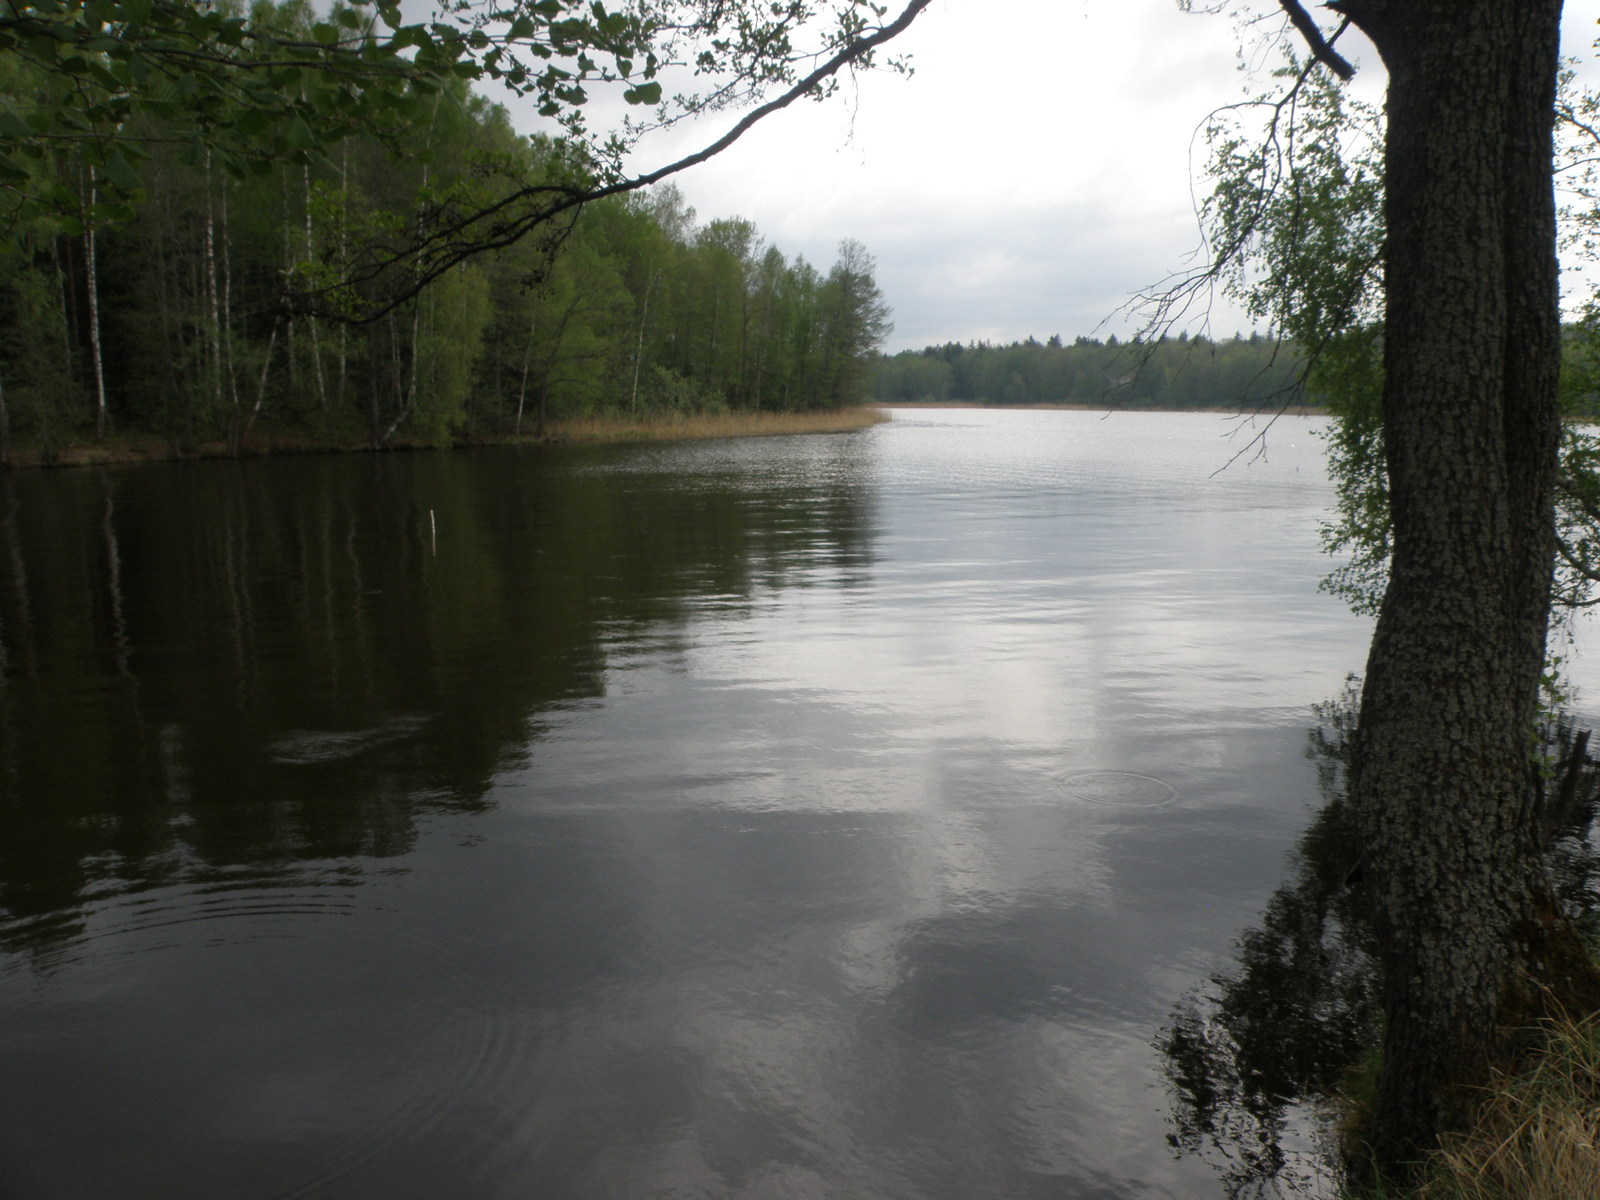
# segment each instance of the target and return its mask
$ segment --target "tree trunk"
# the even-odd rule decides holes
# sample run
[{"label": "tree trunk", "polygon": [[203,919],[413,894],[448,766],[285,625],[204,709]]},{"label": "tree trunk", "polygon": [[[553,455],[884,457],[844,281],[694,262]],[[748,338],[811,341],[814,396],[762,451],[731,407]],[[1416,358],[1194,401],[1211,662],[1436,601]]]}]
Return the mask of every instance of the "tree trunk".
[{"label": "tree trunk", "polygon": [[12,466],[10,450],[10,425],[9,410],[6,403],[3,375],[0,375],[0,469],[8,469]]},{"label": "tree trunk", "polygon": [[1373,37],[1388,70],[1385,437],[1394,537],[1391,573],[1368,660],[1351,788],[1362,829],[1384,978],[1386,1034],[1370,1148],[1376,1167],[1393,1173],[1466,1119],[1472,1087],[1485,1083],[1499,1023],[1519,979],[1529,972],[1547,975],[1540,919],[1553,913],[1539,863],[1536,783],[1531,757],[1555,546],[1552,499],[1557,460],[1559,323],[1550,148],[1561,0],[1347,0],[1334,4]]},{"label": "tree trunk", "polygon": [[281,321],[275,318],[265,350],[255,401],[244,423],[239,439],[239,444],[241,448],[247,444],[264,403],[273,351]]},{"label": "tree trunk", "polygon": [[520,433],[528,387],[528,381],[538,313],[538,293],[530,295],[530,320],[527,337],[523,346],[523,355],[519,388],[514,419],[513,432],[514,436],[520,436]]},{"label": "tree trunk", "polygon": [[183,289],[175,276],[180,257],[180,242],[170,196],[163,195],[158,203],[146,207],[156,218],[153,222],[151,259],[157,306],[157,321],[161,334],[164,357],[161,379],[161,393],[170,404],[175,398],[181,405],[176,443],[186,452],[194,445],[194,388],[182,365],[187,357],[184,352],[187,339],[184,331],[186,324],[178,314],[179,306],[173,297]]},{"label": "tree trunk", "polygon": [[629,407],[630,414],[636,411],[644,343],[647,325],[651,294],[660,276],[658,268],[648,279],[643,295],[636,342]]},{"label": "tree trunk", "polygon": [[[309,323],[313,366],[320,411],[325,415],[328,407],[328,398],[320,347],[319,324],[318,317],[310,316]],[[312,196],[308,165],[303,169],[304,201],[304,252],[307,263],[314,260],[315,246],[311,200]]]},{"label": "tree trunk", "polygon": [[208,314],[207,340],[210,356],[213,421],[221,421],[224,409],[224,361],[222,349],[222,324],[220,291],[217,266],[215,210],[212,188],[210,156],[208,152],[206,157],[203,178],[205,188],[204,243],[205,296]]},{"label": "tree trunk", "polygon": [[[100,325],[100,312],[98,286],[98,257],[96,235],[93,219],[86,214],[85,246],[86,262],[86,281],[90,342],[96,406],[95,442],[102,442],[106,431],[107,407],[104,367]],[[92,188],[89,193],[89,206],[93,205],[96,199]]]},{"label": "tree trunk", "polygon": [[[400,426],[413,410],[417,398],[418,378],[421,369],[419,348],[420,330],[420,313],[423,297],[419,296],[413,299],[412,323],[409,338],[412,362],[408,383],[400,351],[399,332],[391,314],[390,324],[393,371],[398,406],[395,416],[381,436],[375,436],[374,449],[382,449],[388,444]],[[374,431],[377,427],[377,410],[375,401],[374,414]]]},{"label": "tree trunk", "polygon": [[[349,369],[348,344],[349,322],[339,322],[338,374],[336,404],[340,416],[345,412]],[[340,185],[341,191],[347,193],[349,170],[349,143],[347,139],[341,146]],[[341,222],[339,253],[339,263],[348,262],[348,246]]]},{"label": "tree trunk", "polygon": [[218,345],[226,377],[228,402],[227,435],[229,456],[237,456],[242,434],[242,413],[238,386],[233,335],[232,282],[232,250],[227,178],[221,180],[219,209],[220,219],[220,304],[221,322],[218,335]]}]

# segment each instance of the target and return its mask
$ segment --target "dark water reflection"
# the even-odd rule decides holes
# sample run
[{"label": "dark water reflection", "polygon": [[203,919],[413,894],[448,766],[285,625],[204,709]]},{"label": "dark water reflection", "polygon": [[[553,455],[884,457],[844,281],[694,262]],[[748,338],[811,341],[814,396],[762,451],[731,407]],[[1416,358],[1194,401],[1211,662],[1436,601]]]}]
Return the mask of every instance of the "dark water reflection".
[{"label": "dark water reflection", "polygon": [[[1233,960],[1179,1002],[1159,1041],[1173,1100],[1173,1145],[1212,1162],[1230,1200],[1248,1197],[1327,1196],[1337,1193],[1340,1099],[1382,1038],[1377,953],[1369,900],[1363,893],[1362,851],[1356,820],[1347,798],[1347,773],[1359,702],[1359,683],[1353,679],[1339,697],[1319,707],[1320,724],[1311,733],[1308,755],[1317,767],[1322,803],[1291,855],[1285,881],[1271,896],[1257,921],[1241,934]],[[1565,714],[1543,730],[1549,778],[1540,781],[1546,867],[1556,903],[1591,945],[1600,943],[1600,767],[1586,752],[1588,737]]]},{"label": "dark water reflection", "polygon": [[1306,421],[1281,426],[1266,461],[1212,475],[1234,450],[1222,417],[955,412],[912,416],[868,434],[674,446],[315,459],[21,475],[5,482],[0,550],[0,1195],[39,1197],[1187,1197],[1219,1194],[1207,1166],[1169,1156],[1154,1034],[1266,898],[1317,789],[1301,751],[1310,706],[1359,663],[1366,628],[1316,591],[1315,529],[1327,492]]}]

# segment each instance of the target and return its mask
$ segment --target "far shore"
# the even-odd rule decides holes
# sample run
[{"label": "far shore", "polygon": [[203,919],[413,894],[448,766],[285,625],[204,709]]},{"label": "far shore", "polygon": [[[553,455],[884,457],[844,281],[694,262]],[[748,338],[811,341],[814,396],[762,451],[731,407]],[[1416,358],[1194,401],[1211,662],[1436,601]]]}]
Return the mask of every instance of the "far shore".
[{"label": "far shore", "polygon": [[1155,406],[1115,406],[1068,402],[1016,404],[968,401],[878,401],[879,406],[886,408],[935,409],[990,409],[1016,411],[1086,411],[1106,413],[1127,412],[1184,413],[1206,413],[1251,416],[1293,415],[1298,416],[1326,416],[1330,410],[1321,406],[1300,404],[1283,406],[1264,405],[1256,408],[1236,406],[1206,406],[1175,408]]}]

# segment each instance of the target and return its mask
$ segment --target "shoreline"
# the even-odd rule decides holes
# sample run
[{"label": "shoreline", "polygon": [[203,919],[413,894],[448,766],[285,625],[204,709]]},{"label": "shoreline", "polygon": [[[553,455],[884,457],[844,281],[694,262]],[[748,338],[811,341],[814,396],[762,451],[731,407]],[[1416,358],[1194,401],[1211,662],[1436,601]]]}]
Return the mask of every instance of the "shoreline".
[{"label": "shoreline", "polygon": [[0,463],[0,469],[42,469],[318,455],[460,450],[492,446],[549,446],[852,432],[891,420],[890,409],[923,410],[1079,411],[1106,413],[1200,413],[1239,416],[1327,416],[1328,409],[1310,405],[1291,405],[1275,411],[1222,407],[1181,408],[1116,407],[1079,403],[990,404],[962,401],[874,402],[844,409],[803,412],[733,412],[717,414],[669,413],[639,419],[616,416],[575,417],[551,421],[546,434],[471,435],[442,444],[398,438],[378,449],[363,441],[322,442],[303,434],[259,434],[231,454],[224,439],[211,439],[185,448],[170,438],[150,433],[109,434],[103,442],[73,441],[45,460],[37,449],[12,447],[9,463]]},{"label": "shoreline", "polygon": [[1298,404],[1274,409],[1265,406],[1255,409],[1237,406],[1210,406],[1175,408],[1148,406],[1112,406],[1072,402],[1012,404],[969,401],[898,401],[894,402],[877,402],[880,407],[895,409],[987,409],[1011,411],[1086,411],[1104,413],[1119,413],[1123,412],[1220,414],[1242,416],[1328,416],[1331,410],[1321,406]]},{"label": "shoreline", "polygon": [[0,469],[40,469],[248,459],[300,455],[380,453],[468,449],[492,446],[546,446],[838,433],[865,429],[892,419],[881,405],[863,405],[843,409],[777,413],[737,412],[718,414],[662,414],[654,418],[582,417],[551,421],[545,435],[461,436],[444,445],[398,438],[378,449],[365,442],[320,442],[306,436],[262,434],[230,453],[225,440],[213,439],[185,448],[169,438],[147,433],[111,434],[100,444],[89,440],[70,443],[46,461],[35,448],[12,448],[11,461]]}]

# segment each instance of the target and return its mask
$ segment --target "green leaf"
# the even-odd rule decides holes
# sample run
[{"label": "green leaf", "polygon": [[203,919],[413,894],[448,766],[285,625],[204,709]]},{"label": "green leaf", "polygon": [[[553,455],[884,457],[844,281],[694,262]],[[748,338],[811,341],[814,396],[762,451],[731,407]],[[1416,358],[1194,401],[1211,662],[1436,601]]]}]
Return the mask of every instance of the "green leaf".
[{"label": "green leaf", "polygon": [[319,22],[312,27],[312,38],[321,45],[332,45],[338,41],[340,36],[337,27],[325,22]]},{"label": "green leaf", "polygon": [[142,183],[140,176],[127,161],[120,148],[113,146],[104,162],[104,178],[121,192],[130,193],[139,189]]},{"label": "green leaf", "polygon": [[259,109],[252,108],[244,111],[235,122],[235,128],[246,137],[255,137],[265,132],[270,124],[269,116]]},{"label": "green leaf", "polygon": [[0,140],[7,141],[32,138],[35,131],[13,111],[6,109],[0,111]]},{"label": "green leaf", "polygon": [[633,105],[644,104],[654,105],[660,102],[662,94],[662,85],[658,82],[649,82],[625,90],[623,94],[625,102]]},{"label": "green leaf", "polygon": [[284,143],[292,150],[306,150],[315,144],[316,139],[310,128],[297,113],[287,123],[284,133]]}]

